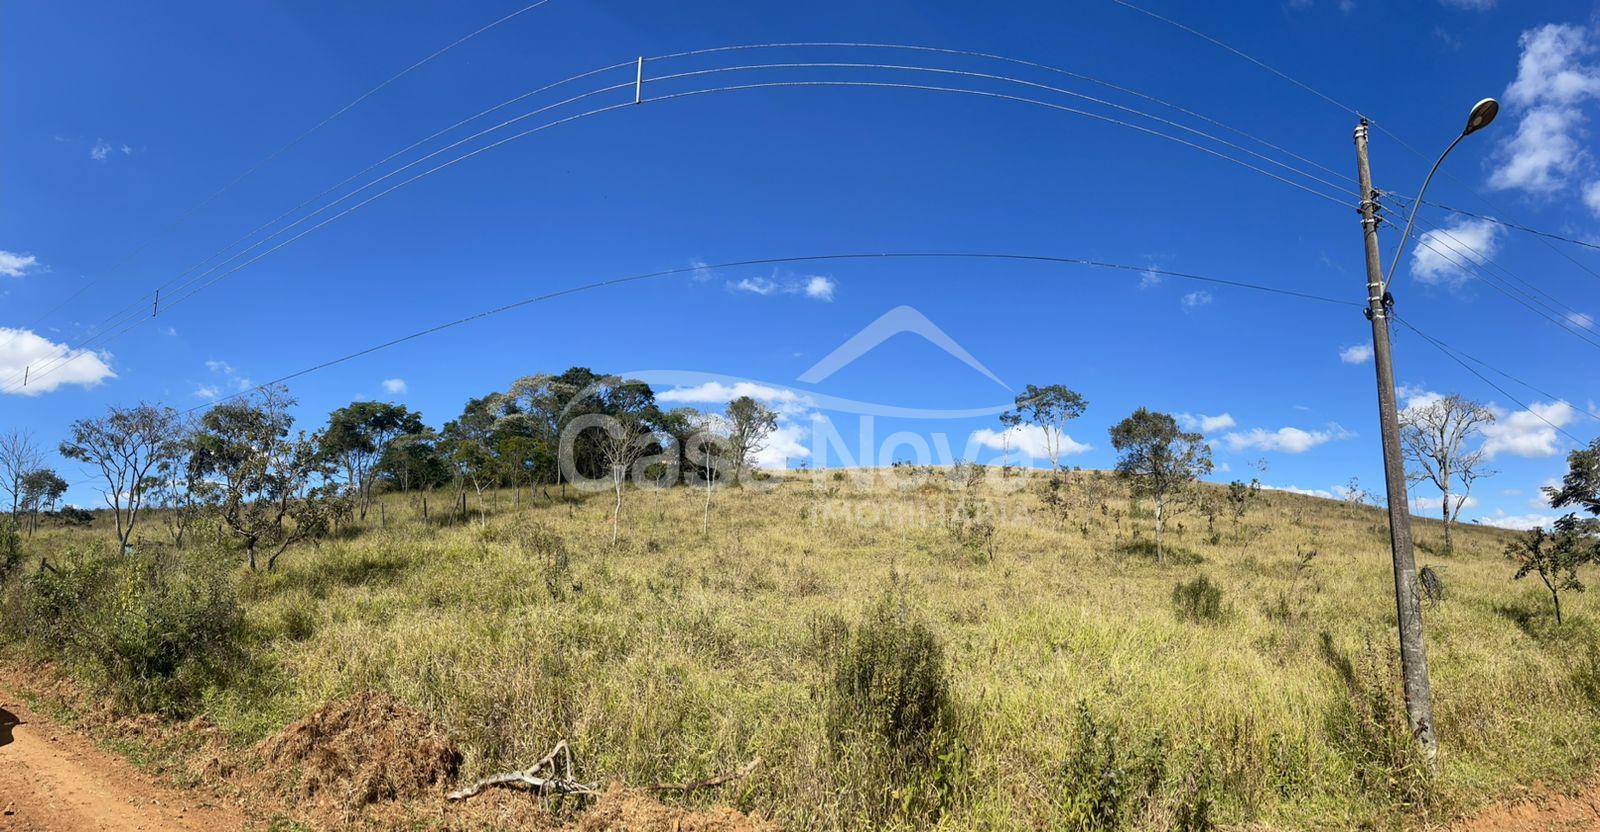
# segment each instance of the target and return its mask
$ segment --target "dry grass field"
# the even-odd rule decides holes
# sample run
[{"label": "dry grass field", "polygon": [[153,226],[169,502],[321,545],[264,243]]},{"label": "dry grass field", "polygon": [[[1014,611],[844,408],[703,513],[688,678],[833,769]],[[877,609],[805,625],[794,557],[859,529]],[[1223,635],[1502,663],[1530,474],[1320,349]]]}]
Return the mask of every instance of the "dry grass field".
[{"label": "dry grass field", "polygon": [[[1194,507],[1169,527],[1164,564],[1150,546],[1150,521],[1110,474],[1074,472],[1055,490],[1043,474],[899,469],[877,472],[789,472],[751,489],[702,490],[629,491],[618,546],[611,545],[611,495],[490,493],[464,517],[450,516],[451,495],[435,494],[425,521],[416,495],[390,494],[361,527],[286,553],[275,572],[250,573],[197,528],[183,552],[147,545],[135,558],[225,563],[207,586],[236,594],[243,617],[243,653],[225,673],[198,674],[166,718],[204,717],[234,749],[250,749],[325,704],[376,690],[417,711],[460,751],[458,782],[532,763],[562,739],[576,752],[579,780],[636,785],[697,780],[762,759],[748,778],[666,800],[693,806],[731,805],[796,829],[918,828],[959,829],[1360,829],[1434,826],[1537,784],[1550,789],[1590,778],[1600,760],[1600,609],[1576,594],[1559,628],[1537,583],[1512,581],[1503,530],[1463,528],[1453,554],[1438,552],[1438,524],[1419,521],[1419,561],[1443,577],[1446,599],[1425,611],[1440,747],[1436,774],[1411,754],[1397,693],[1393,596],[1384,515],[1376,508],[1265,490],[1236,523],[1222,487],[1204,486],[1214,516]],[[26,543],[27,560],[7,588],[6,657],[49,657],[79,680],[126,698],[127,679],[110,677],[98,661],[43,640],[25,617],[39,557],[64,567],[85,560],[105,530],[46,528]],[[448,826],[453,810],[432,795],[404,809],[347,816],[362,825]],[[160,518],[149,518],[144,537],[161,538]]]}]

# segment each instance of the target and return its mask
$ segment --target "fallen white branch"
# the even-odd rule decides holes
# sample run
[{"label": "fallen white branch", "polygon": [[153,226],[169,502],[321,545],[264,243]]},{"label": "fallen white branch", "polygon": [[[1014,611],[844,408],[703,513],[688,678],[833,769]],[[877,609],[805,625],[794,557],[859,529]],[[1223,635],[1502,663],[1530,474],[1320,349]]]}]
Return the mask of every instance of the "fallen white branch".
[{"label": "fallen white branch", "polygon": [[[447,795],[447,799],[454,801],[473,797],[489,787],[500,786],[527,787],[541,795],[591,795],[597,793],[594,785],[577,782],[572,775],[572,757],[567,741],[559,742],[546,756],[527,769],[496,774]],[[559,755],[563,758],[565,777],[557,777],[556,759]],[[540,773],[549,768],[548,777]]]}]

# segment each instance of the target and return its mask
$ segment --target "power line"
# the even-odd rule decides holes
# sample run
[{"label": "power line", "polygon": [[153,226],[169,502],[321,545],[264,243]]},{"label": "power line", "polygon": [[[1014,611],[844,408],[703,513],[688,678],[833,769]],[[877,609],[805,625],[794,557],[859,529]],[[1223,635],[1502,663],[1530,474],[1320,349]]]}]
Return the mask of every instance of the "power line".
[{"label": "power line", "polygon": [[187,414],[273,386],[407,342],[530,305],[566,296],[615,286],[701,271],[810,262],[854,260],[940,259],[988,260],[1072,265],[1142,274],[1158,274],[1164,277],[1257,291],[1329,304],[1358,308],[1362,305],[1349,301],[1261,284],[1148,267],[1088,259],[1028,254],[985,252],[867,252],[863,253],[841,253],[737,260],[713,264],[694,265],[595,281],[525,298],[438,324],[366,347],[276,378],[253,387],[183,411]]},{"label": "power line", "polygon": [[[1397,315],[1392,315],[1394,319],[1429,343],[1486,384],[1553,429],[1580,445],[1584,442],[1564,428],[1552,422],[1539,412],[1510,393],[1465,362],[1447,345],[1424,332]],[[1535,389],[1529,384],[1501,370],[1493,370],[1531,389]],[[1561,397],[1550,397],[1557,402],[1566,404],[1575,411],[1579,410]]]},{"label": "power line", "polygon": [[[180,226],[185,220],[282,154],[288,151],[336,119],[408,74],[470,40],[527,12],[547,4],[551,0],[536,0],[440,48],[385,79],[253,164],[243,172],[178,216],[164,231],[169,232]],[[65,299],[49,309],[22,328],[30,330],[100,281],[96,278],[81,286]],[[119,268],[147,248],[155,240],[153,235],[120,260],[114,268]],[[15,339],[13,334],[2,346]]]},{"label": "power line", "polygon": [[[958,75],[1021,84],[1087,100],[1193,133],[1341,191],[1342,186],[1238,145],[1174,121],[1111,102],[1056,87],[1010,77],[948,69],[877,64],[791,63],[717,68],[650,78],[651,83],[705,74],[758,69],[808,68],[812,67],[894,69]],[[631,60],[581,73],[501,102],[397,151],[259,226],[157,288],[155,293],[170,288],[174,282],[300,209],[395,158],[427,142],[491,112],[550,89],[600,73],[633,65]],[[1092,77],[1034,62],[974,51],[886,44],[821,44],[826,46],[873,48],[972,56],[1052,71],[1145,98],[1217,125],[1228,125],[1164,101]],[[364,185],[270,236],[276,236],[306,221],[356,193],[436,155],[515,122],[550,109],[545,107],[499,124],[440,149]],[[651,61],[732,51],[818,45],[814,44],[761,44],[693,50],[644,59]],[[158,295],[150,292],[92,328],[101,329],[122,315],[140,315]],[[569,104],[581,98],[626,86],[621,84],[560,102]],[[1275,145],[1230,127],[1234,132],[1286,153]],[[260,243],[233,256],[237,257],[258,247]]]},{"label": "power line", "polygon": [[[661,101],[719,92],[785,87],[867,87],[916,90],[962,94],[1031,104],[1086,117],[1172,141],[1243,167],[1340,205],[1345,204],[1342,200],[1205,146],[1146,127],[1108,116],[1038,99],[984,90],[903,83],[847,81],[783,81],[755,83],[693,90],[652,97],[649,101]],[[205,288],[318,229],[406,185],[498,146],[551,127],[633,105],[632,101],[598,108],[534,127],[466,153],[400,182],[322,221],[211,279],[188,293],[168,302],[162,311],[169,311]],[[631,86],[627,84],[618,84],[580,95],[503,122],[427,155],[360,187],[230,258],[236,259],[353,195],[441,153],[535,114],[598,94]],[[63,344],[62,353],[34,377],[42,376],[84,355],[85,344],[80,343],[76,348]],[[658,82],[712,73],[770,68],[774,65],[750,65],[661,76],[647,80]],[[90,341],[108,340],[129,330],[148,319],[141,314],[120,329],[100,334]],[[882,68],[912,71],[929,71],[925,68],[878,65]],[[179,287],[189,286],[213,271],[214,267]],[[1040,85],[1000,76],[986,76],[996,80],[1013,80],[1032,86]],[[6,384],[15,386],[18,377],[14,376]]]}]

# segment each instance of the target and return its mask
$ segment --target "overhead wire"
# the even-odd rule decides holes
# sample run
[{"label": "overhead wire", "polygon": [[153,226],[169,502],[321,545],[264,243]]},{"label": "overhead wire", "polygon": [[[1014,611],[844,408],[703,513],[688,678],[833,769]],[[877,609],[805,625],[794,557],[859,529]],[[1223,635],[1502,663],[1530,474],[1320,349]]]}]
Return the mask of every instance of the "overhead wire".
[{"label": "overhead wire", "polygon": [[[633,61],[625,61],[572,76],[509,99],[457,122],[401,149],[277,216],[199,262],[152,292],[148,293],[94,327],[90,331],[103,328],[121,316],[142,315],[145,309],[159,297],[159,292],[170,288],[173,282],[314,201],[389,161],[435,138],[490,113],[531,96],[586,77],[632,65]],[[922,67],[902,67],[876,64],[798,63],[757,65],[750,67],[727,67],[651,78],[651,83],[702,74],[753,69],[810,67],[845,67],[895,69],[956,74],[1031,86],[1086,100],[1187,131],[1256,157],[1340,191],[1342,186],[1295,168],[1265,155],[1180,123],[1108,101],[1057,87],[986,73],[973,73],[950,69]],[[829,44],[779,43],[706,48],[641,59],[646,62],[740,50],[812,46],[856,47],[886,50],[902,50],[977,57],[1051,71],[1144,98],[1214,124],[1227,125],[1176,105],[1090,76],[1035,62],[975,51],[888,44],[856,44],[834,43]],[[541,109],[477,133],[425,157],[429,158],[494,130],[543,111]],[[1283,152],[1289,152],[1260,138],[1230,127],[1233,132]],[[601,92],[626,86],[618,85]],[[394,171],[385,176],[391,176],[399,171]],[[304,216],[297,224],[308,219]],[[1316,165],[1326,171],[1326,166]]]},{"label": "overhead wire", "polygon": [[[660,101],[718,92],[780,87],[820,86],[868,87],[911,89],[972,95],[1032,104],[1106,122],[1169,140],[1220,158],[1339,204],[1345,204],[1337,198],[1211,148],[1116,118],[1046,101],[991,91],[906,83],[842,81],[781,81],[726,86],[708,89],[699,89],[651,97],[649,101]],[[294,241],[338,218],[416,180],[477,155],[489,149],[553,126],[632,105],[632,101],[622,104],[607,106],[554,121],[497,141],[431,168],[345,210],[232,269],[201,285],[202,289]],[[429,154],[358,188],[318,210],[313,216],[349,198],[353,195],[441,153],[528,117],[594,95],[626,88],[633,84],[618,84],[572,97],[567,100],[503,122]],[[793,69],[796,65],[748,65],[737,67],[728,67],[659,76],[647,79],[653,83],[719,72],[772,68]],[[935,71],[1045,87],[1027,81],[982,73],[965,73],[961,71],[890,65],[875,65],[879,68],[902,71]],[[84,355],[84,343],[75,347],[63,346],[64,359],[41,370],[41,375],[48,373],[61,363]],[[166,304],[167,311],[194,295],[198,288]],[[274,237],[310,218],[308,216],[275,233]],[[142,314],[121,331],[123,331],[146,320]],[[264,240],[229,259],[234,259],[264,244]],[[181,287],[194,284],[198,276]],[[107,337],[115,337],[120,331],[114,331]],[[7,384],[16,384],[15,376]],[[863,68],[851,64],[849,68]]]},{"label": "overhead wire", "polygon": [[989,260],[1080,266],[1140,274],[1157,274],[1164,277],[1261,292],[1327,304],[1359,308],[1361,303],[1257,283],[1157,268],[1081,258],[1002,252],[854,252],[736,260],[712,264],[698,264],[588,282],[521,299],[437,324],[326,360],[182,412],[186,414],[200,410],[386,349],[476,321],[565,296],[617,286],[702,271],[811,262],[858,260],[944,259]]},{"label": "overhead wire", "polygon": [[[266,165],[366,100],[405,76],[461,45],[527,12],[547,4],[551,0],[536,0],[485,25],[416,61],[385,79],[253,164],[242,173],[178,216],[164,231],[169,232],[175,229],[191,216]],[[20,329],[30,330],[98,283],[100,279],[92,279]],[[151,236],[122,258],[113,268],[119,268],[149,247],[155,238]],[[1,346],[7,345],[18,336],[14,333]]]}]

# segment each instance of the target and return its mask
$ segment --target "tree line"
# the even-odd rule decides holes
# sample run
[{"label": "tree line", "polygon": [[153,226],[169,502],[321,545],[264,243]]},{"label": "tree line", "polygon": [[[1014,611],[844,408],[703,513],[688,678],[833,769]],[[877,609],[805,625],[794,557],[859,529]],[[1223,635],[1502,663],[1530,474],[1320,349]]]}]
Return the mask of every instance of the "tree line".
[{"label": "tree line", "polygon": [[[659,406],[648,384],[576,366],[560,374],[535,374],[518,379],[505,390],[467,401],[460,414],[435,431],[418,412],[397,403],[359,400],[331,412],[322,427],[297,431],[291,410],[297,404],[284,387],[268,387],[214,405],[193,419],[159,405],[111,406],[103,416],[73,421],[59,455],[97,469],[120,549],[127,552],[148,509],[160,509],[176,546],[198,519],[208,518],[243,551],[249,567],[272,569],[283,552],[298,542],[326,535],[351,519],[366,520],[380,491],[424,494],[447,488],[457,497],[453,509],[465,515],[469,490],[482,500],[486,490],[511,488],[515,500],[551,487],[607,482],[615,493],[614,540],[620,525],[625,480],[658,485],[706,483],[708,508],[711,482],[742,482],[776,424],[777,414],[749,397],[736,398],[722,413]],[[44,465],[45,451],[26,433],[14,430],[0,437],[0,488],[10,497],[13,522],[54,508],[68,487],[58,473]]]}]

